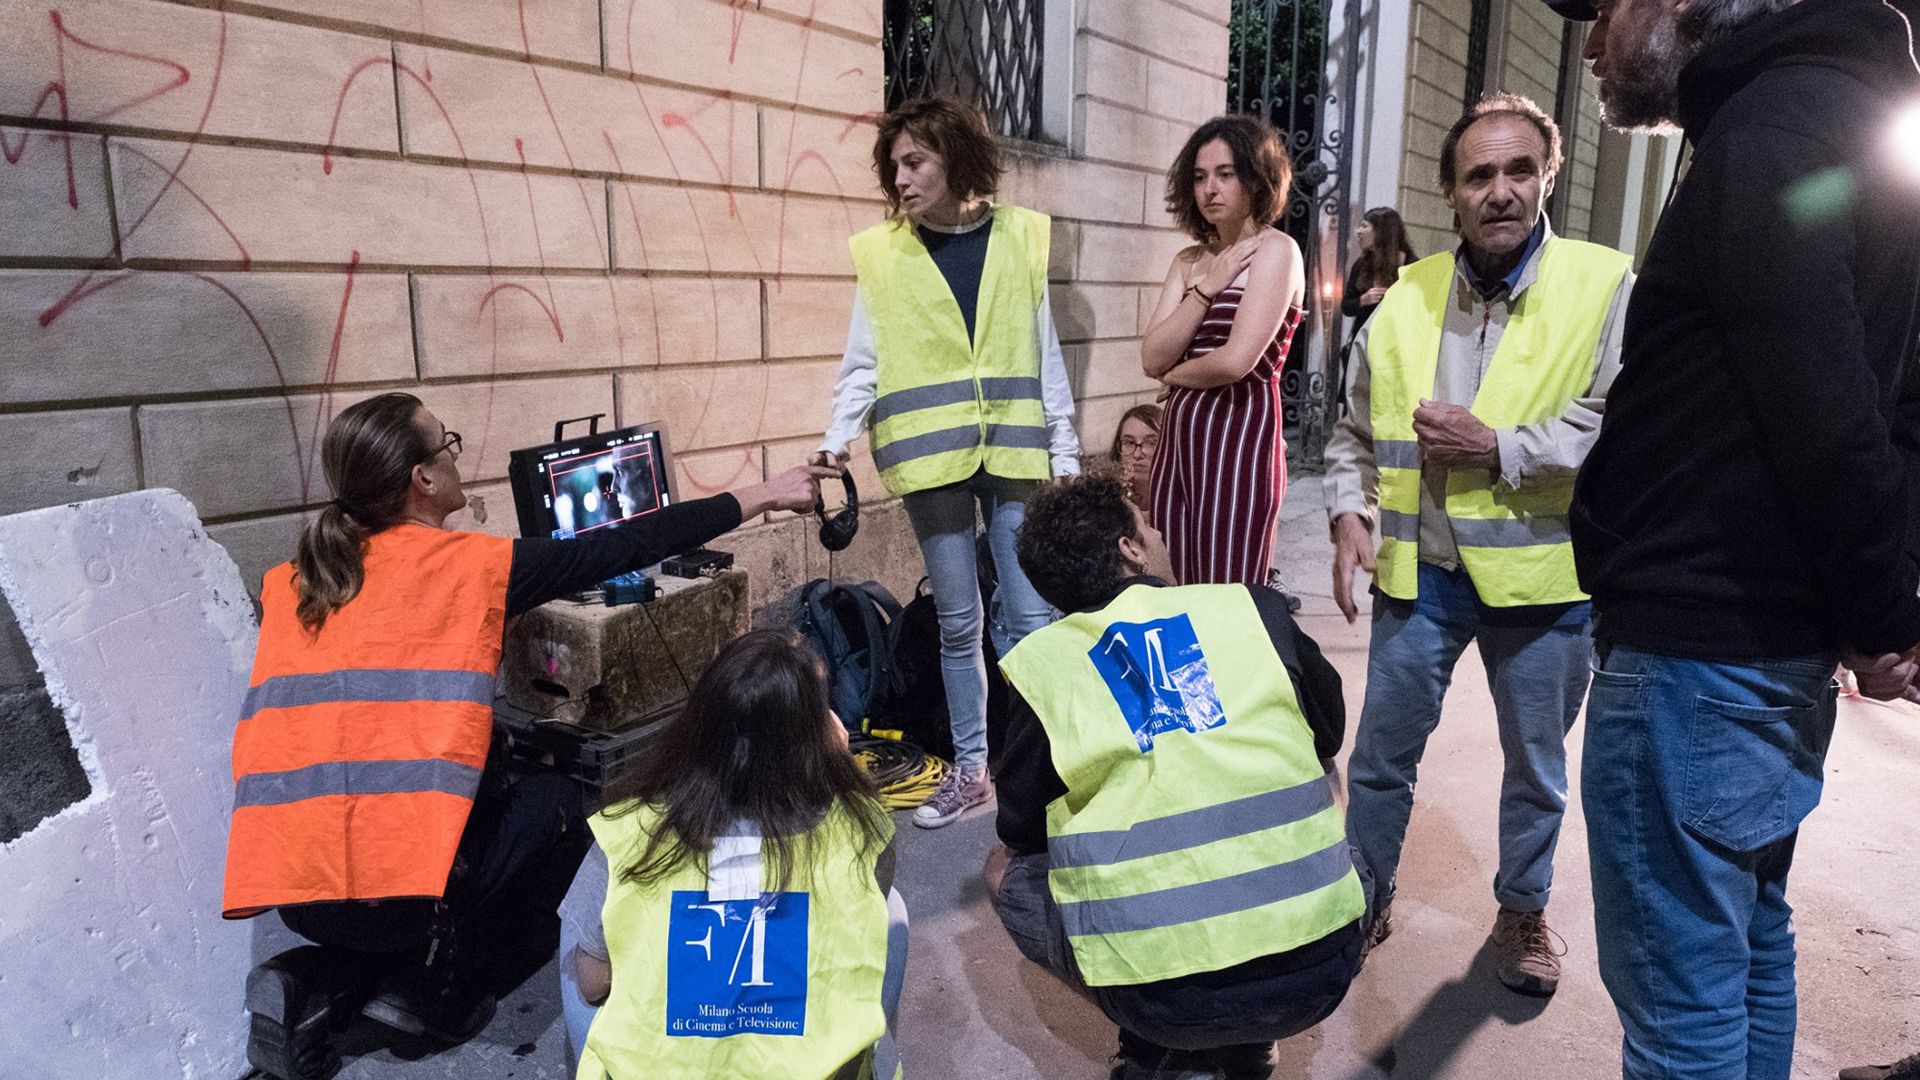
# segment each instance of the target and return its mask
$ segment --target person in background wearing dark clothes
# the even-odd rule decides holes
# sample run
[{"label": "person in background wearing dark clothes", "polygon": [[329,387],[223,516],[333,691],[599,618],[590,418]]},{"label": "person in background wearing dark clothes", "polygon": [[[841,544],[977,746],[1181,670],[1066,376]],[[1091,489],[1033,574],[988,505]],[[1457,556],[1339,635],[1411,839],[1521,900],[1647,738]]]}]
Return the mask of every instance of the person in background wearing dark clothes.
[{"label": "person in background wearing dark clothes", "polygon": [[589,843],[580,790],[565,777],[531,777],[509,785],[501,769],[489,766],[494,678],[507,620],[550,600],[704,544],[767,510],[809,510],[825,468],[800,467],[738,492],[666,507],[637,522],[564,540],[503,538],[445,529],[446,518],[467,504],[457,463],[462,443],[413,395],[388,392],[345,409],[330,425],[320,452],[332,497],[301,537],[297,558],[266,573],[254,672],[234,737],[235,806],[230,827],[223,914],[245,919],[275,908],[290,929],[327,950],[321,957],[271,959],[249,974],[247,1002],[254,1019],[248,1056],[272,1075],[283,1077],[327,1052],[303,973],[371,966],[380,983],[362,1012],[406,1034],[460,1042],[484,1026],[494,1006],[483,985],[493,943],[551,942],[557,907]]},{"label": "person in background wearing dark clothes", "polygon": [[1408,240],[1404,224],[1398,212],[1388,206],[1367,210],[1356,230],[1356,239],[1362,249],[1347,275],[1341,306],[1343,316],[1356,319],[1354,332],[1364,325],[1398,275],[1400,268],[1418,260]]},{"label": "person in background wearing dark clothes", "polygon": [[1345,405],[1346,365],[1354,340],[1397,277],[1401,267],[1412,264],[1418,258],[1407,238],[1404,223],[1397,211],[1389,207],[1376,207],[1365,212],[1356,230],[1356,240],[1361,250],[1349,269],[1341,301],[1341,315],[1356,320],[1340,355],[1340,368],[1334,373],[1335,383],[1340,389],[1343,409]]},{"label": "person in background wearing dark clothes", "polygon": [[1579,476],[1570,515],[1580,580],[1592,597],[1597,648],[1582,768],[1601,970],[1623,1026],[1625,1078],[1786,1080],[1796,1025],[1795,937],[1785,891],[1799,824],[1821,799],[1823,762],[1837,715],[1831,674],[1844,658],[1870,696],[1893,697],[1909,685],[1920,636],[1920,486],[1920,384],[1911,376],[1920,326],[1920,180],[1898,172],[1895,117],[1920,99],[1920,79],[1904,18],[1880,0],[1599,0],[1555,0],[1561,14],[1598,19],[1588,43],[1606,121],[1619,128],[1682,130],[1693,157],[1649,244],[1627,316],[1622,363],[1597,440]]},{"label": "person in background wearing dark clothes", "polygon": [[1364,891],[1329,773],[1345,732],[1340,678],[1272,590],[1244,584],[1169,586],[1166,550],[1112,476],[1092,476],[1054,485],[1033,499],[1016,551],[1040,595],[1069,615],[1025,639],[1001,664],[1014,689],[1005,762],[999,779],[998,848],[988,863],[989,896],[1022,955],[1089,995],[1121,1029],[1114,1080],[1178,1077],[1254,1080],[1271,1076],[1271,1043],[1316,1025],[1338,1006],[1359,968],[1365,940]]}]

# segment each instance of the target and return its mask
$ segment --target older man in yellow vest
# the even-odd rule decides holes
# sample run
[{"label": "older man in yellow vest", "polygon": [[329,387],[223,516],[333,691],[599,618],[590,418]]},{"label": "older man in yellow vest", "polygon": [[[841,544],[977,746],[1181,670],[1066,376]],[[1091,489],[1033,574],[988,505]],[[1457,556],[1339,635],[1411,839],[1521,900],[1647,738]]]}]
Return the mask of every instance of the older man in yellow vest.
[{"label": "older man in yellow vest", "polygon": [[1441,191],[1457,217],[1461,247],[1405,267],[1355,344],[1349,390],[1351,407],[1328,446],[1325,488],[1335,545],[1334,595],[1350,622],[1358,615],[1351,588],[1356,568],[1374,573],[1368,685],[1350,764],[1350,834],[1373,879],[1374,941],[1390,934],[1395,878],[1411,811],[1417,769],[1460,654],[1477,639],[1492,693],[1505,765],[1501,788],[1494,938],[1501,982],[1520,993],[1550,994],[1558,987],[1560,951],[1544,919],[1567,787],[1565,742],[1588,684],[1591,606],[1578,587],[1566,520],[1575,474],[1597,432],[1607,390],[1618,368],[1621,330],[1632,279],[1627,255],[1553,235],[1542,211],[1562,159],[1559,129],[1531,100],[1501,93],[1476,104],[1447,134],[1440,159]]}]

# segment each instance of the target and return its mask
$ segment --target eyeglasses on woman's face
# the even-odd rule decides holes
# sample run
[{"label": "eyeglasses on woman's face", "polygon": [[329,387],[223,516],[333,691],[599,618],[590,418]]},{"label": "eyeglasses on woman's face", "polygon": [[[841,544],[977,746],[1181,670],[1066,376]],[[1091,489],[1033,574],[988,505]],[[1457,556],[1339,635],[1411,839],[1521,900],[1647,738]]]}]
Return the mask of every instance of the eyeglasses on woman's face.
[{"label": "eyeglasses on woman's face", "polygon": [[1151,454],[1157,449],[1158,441],[1158,435],[1151,435],[1138,439],[1131,436],[1122,436],[1119,442],[1121,455],[1144,454]]},{"label": "eyeglasses on woman's face", "polygon": [[444,433],[445,441],[428,455],[424,461],[432,462],[440,453],[450,451],[450,456],[456,460],[462,452],[462,437],[458,432],[447,429]]}]

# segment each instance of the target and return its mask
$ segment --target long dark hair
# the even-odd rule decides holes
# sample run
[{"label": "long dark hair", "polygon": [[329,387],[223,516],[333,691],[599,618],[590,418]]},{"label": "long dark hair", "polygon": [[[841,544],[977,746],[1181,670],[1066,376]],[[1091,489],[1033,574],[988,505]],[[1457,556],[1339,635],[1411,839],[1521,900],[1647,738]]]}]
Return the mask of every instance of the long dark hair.
[{"label": "long dark hair", "polygon": [[757,826],[765,859],[783,892],[799,856],[796,844],[835,805],[847,810],[857,829],[863,858],[885,842],[887,820],[871,782],[832,730],[826,665],[799,634],[786,628],[751,631],[724,648],[693,687],[685,711],[668,721],[631,768],[615,776],[604,793],[609,815],[629,813],[646,803],[662,815],[642,849],[621,870],[622,877],[642,886],[659,882],[688,861],[709,857],[715,840],[743,821]]},{"label": "long dark hair", "polygon": [[914,97],[882,116],[878,121],[873,163],[891,218],[901,218],[903,212],[892,160],[893,147],[900,134],[910,135],[917,144],[939,156],[944,166],[949,192],[962,201],[995,195],[1003,170],[999,148],[980,109],[951,96]]},{"label": "long dark hair", "polygon": [[295,559],[296,615],[308,632],[318,634],[329,615],[356,597],[364,582],[364,558],[367,538],[400,521],[405,512],[413,467],[427,460],[434,448],[415,419],[423,403],[411,394],[386,393],[348,407],[332,421],[321,447],[323,472],[334,497],[301,534]]},{"label": "long dark hair", "polygon": [[1194,196],[1194,171],[1200,149],[1217,139],[1225,142],[1233,158],[1235,172],[1249,196],[1252,220],[1261,225],[1272,225],[1284,211],[1292,182],[1292,166],[1275,128],[1258,117],[1244,114],[1218,116],[1203,123],[1189,138],[1166,175],[1165,206],[1189,235],[1203,243],[1214,239],[1215,227],[1203,216]]},{"label": "long dark hair", "polygon": [[1374,286],[1391,287],[1397,279],[1398,269],[1418,259],[1408,240],[1405,225],[1400,215],[1392,207],[1376,207],[1365,212],[1362,219],[1372,227],[1372,241],[1355,262],[1354,277],[1363,289]]}]

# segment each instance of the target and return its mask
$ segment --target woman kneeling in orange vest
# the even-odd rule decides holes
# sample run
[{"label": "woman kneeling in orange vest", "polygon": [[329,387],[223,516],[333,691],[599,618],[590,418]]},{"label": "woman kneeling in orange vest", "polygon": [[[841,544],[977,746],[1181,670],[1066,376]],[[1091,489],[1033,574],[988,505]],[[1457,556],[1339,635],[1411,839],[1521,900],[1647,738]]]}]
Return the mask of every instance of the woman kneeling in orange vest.
[{"label": "woman kneeling in orange vest", "polygon": [[[875,1076],[874,1051],[898,996],[904,953],[904,910],[893,893],[892,824],[848,749],[846,730],[830,709],[825,664],[797,633],[763,629],[738,639],[714,660],[692,691],[686,711],[667,723],[629,772],[609,784],[608,809],[590,819],[596,841],[561,909],[572,948],[561,962],[569,1026],[580,1053],[579,1080],[746,1077],[762,1080],[821,1080]],[[581,1040],[582,1004],[601,1005]],[[899,931],[889,949],[890,909]],[[896,1076],[891,1061],[876,1075]]]},{"label": "woman kneeling in orange vest", "polygon": [[480,985],[496,937],[550,951],[557,927],[553,912],[588,843],[580,790],[562,776],[525,778],[509,785],[501,769],[488,769],[494,678],[507,619],[550,600],[701,545],[769,509],[810,510],[823,469],[802,467],[741,491],[663,508],[638,522],[565,540],[504,538],[445,529],[446,517],[467,505],[457,464],[462,441],[411,395],[389,392],[346,409],[331,423],[322,445],[323,466],[334,497],[302,535],[296,559],[266,573],[256,661],[234,740],[235,806],[231,822],[223,907],[226,918],[247,918],[277,907],[286,926],[329,951],[268,961],[249,975],[250,1058],[276,1077],[321,1073],[331,1052],[311,1032],[321,1007],[304,976],[355,968],[380,982],[362,1012],[402,1032],[462,1040],[484,1025],[494,1006]]}]

